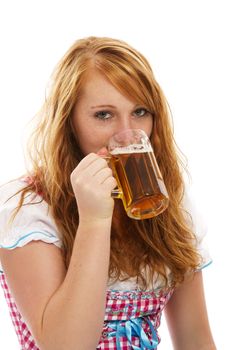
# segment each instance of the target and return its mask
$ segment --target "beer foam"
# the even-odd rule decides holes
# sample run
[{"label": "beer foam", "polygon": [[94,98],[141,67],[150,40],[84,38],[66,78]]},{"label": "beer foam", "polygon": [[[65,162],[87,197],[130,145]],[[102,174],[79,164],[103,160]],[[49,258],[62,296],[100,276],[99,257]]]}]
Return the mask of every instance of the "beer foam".
[{"label": "beer foam", "polygon": [[142,144],[134,144],[124,147],[118,147],[111,151],[110,153],[113,155],[124,154],[141,153],[153,152],[151,145],[147,144],[148,145]]}]

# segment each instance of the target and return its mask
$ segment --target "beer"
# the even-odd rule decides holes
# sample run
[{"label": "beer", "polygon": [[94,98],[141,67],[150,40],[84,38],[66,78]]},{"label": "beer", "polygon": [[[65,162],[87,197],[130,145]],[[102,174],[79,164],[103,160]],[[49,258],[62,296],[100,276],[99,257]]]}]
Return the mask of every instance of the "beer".
[{"label": "beer", "polygon": [[168,195],[159,169],[151,146],[147,144],[132,144],[125,147],[119,147],[111,151],[111,165],[115,177],[122,194],[121,197],[123,204],[128,216],[135,219],[144,219],[153,217],[159,214],[167,208],[168,204]]}]

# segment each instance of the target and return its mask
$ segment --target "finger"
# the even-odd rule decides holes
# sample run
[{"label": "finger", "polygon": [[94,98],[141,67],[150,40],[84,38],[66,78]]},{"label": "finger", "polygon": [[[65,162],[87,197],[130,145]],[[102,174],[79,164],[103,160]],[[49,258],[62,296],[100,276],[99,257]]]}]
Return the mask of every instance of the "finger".
[{"label": "finger", "polygon": [[91,176],[95,176],[100,172],[105,169],[109,169],[108,165],[106,160],[100,157],[99,156],[96,160],[89,165],[88,170],[86,167],[86,172]]},{"label": "finger", "polygon": [[90,153],[92,154],[87,155],[79,164],[76,169],[76,171],[78,174],[84,171],[88,170],[89,174],[92,175],[93,175],[102,168],[107,167],[107,163],[105,159],[101,157],[94,153]]},{"label": "finger", "polygon": [[105,167],[107,168],[102,169],[98,172],[96,173],[95,178],[95,182],[98,184],[103,184],[106,180],[107,178],[112,177],[112,171],[109,167]]},{"label": "finger", "polygon": [[79,163],[76,168],[78,172],[79,171],[83,171],[85,169],[90,166],[90,164],[96,160],[98,156],[94,153],[91,153],[89,154],[82,159]]},{"label": "finger", "polygon": [[103,183],[103,185],[107,190],[111,191],[117,187],[117,183],[116,179],[112,176],[111,176],[107,178],[106,179]]}]

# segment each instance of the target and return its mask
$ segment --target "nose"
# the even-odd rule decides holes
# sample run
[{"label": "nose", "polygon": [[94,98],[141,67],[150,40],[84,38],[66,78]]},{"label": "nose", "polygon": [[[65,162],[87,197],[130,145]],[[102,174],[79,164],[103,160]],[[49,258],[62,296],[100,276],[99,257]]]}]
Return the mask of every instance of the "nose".
[{"label": "nose", "polygon": [[119,132],[123,131],[127,129],[131,129],[135,128],[134,124],[131,117],[129,115],[125,115],[120,118],[119,119],[117,127],[117,132]]}]

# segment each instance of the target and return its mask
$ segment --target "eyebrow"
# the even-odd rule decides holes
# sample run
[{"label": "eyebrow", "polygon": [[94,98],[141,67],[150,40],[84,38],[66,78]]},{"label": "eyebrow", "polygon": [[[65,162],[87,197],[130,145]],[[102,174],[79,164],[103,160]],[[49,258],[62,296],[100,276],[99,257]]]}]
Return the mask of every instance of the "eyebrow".
[{"label": "eyebrow", "polygon": [[107,108],[105,107],[109,108],[113,108],[115,109],[118,107],[111,105],[99,105],[97,106],[91,106],[91,109],[98,108]]}]

